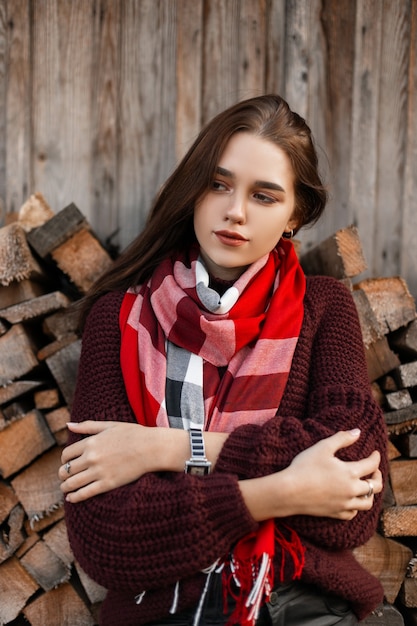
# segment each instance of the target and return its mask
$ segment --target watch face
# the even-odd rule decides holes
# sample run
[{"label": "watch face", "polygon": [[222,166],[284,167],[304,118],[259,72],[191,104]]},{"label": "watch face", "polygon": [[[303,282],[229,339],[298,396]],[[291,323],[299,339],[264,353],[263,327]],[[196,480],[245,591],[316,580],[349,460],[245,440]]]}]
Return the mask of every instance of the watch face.
[{"label": "watch face", "polygon": [[189,473],[193,475],[203,476],[208,474],[210,470],[210,465],[196,465],[189,467]]},{"label": "watch face", "polygon": [[211,462],[207,461],[195,461],[194,459],[186,462],[185,469],[185,473],[199,476],[203,476],[209,474],[211,466]]}]

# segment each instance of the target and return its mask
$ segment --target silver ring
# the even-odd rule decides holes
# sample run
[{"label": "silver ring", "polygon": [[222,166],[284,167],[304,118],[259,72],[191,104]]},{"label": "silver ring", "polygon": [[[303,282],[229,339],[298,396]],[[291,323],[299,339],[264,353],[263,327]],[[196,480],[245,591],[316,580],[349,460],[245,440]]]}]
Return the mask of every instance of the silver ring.
[{"label": "silver ring", "polygon": [[69,462],[67,462],[64,467],[65,470],[69,475],[71,471],[71,463]]},{"label": "silver ring", "polygon": [[368,493],[363,496],[365,498],[369,498],[374,494],[374,490],[373,483],[368,479],[364,479],[368,484],[369,488]]}]

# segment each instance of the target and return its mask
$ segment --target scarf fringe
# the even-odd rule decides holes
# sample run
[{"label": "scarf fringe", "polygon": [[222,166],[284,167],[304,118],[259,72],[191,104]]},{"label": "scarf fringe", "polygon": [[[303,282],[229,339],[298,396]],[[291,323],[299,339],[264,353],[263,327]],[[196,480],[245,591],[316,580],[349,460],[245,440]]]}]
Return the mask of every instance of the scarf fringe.
[{"label": "scarf fringe", "polygon": [[219,560],[218,558],[211,566],[202,571],[207,575],[204,587],[200,599],[199,604],[196,611],[193,622],[193,626],[198,626],[199,622],[202,612],[204,604],[205,599],[208,591],[211,578],[214,572],[219,573],[223,567],[222,563],[218,568]]},{"label": "scarf fringe", "polygon": [[[274,585],[273,550],[268,550],[258,555],[252,553],[248,559],[239,560],[234,552],[229,563],[231,575],[223,577],[224,601],[225,609],[227,606],[227,594],[232,595],[236,601],[236,606],[228,620],[226,626],[237,624],[241,626],[254,626],[262,605],[268,601]],[[285,567],[289,556],[292,560],[293,570],[292,580],[300,579],[305,560],[305,550],[296,532],[291,528],[283,526],[289,533],[289,539],[285,537],[284,533],[275,526],[273,536],[276,542],[281,546],[282,554],[280,572],[280,583],[285,579]],[[232,591],[231,586],[232,579],[238,589],[238,593]]]}]

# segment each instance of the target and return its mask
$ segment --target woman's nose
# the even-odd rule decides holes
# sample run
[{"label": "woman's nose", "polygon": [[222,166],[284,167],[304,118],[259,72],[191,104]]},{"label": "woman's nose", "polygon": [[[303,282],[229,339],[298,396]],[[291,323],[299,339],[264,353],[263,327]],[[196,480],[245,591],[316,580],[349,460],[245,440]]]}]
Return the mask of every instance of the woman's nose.
[{"label": "woman's nose", "polygon": [[234,222],[239,223],[244,223],[246,220],[246,211],[247,213],[246,199],[242,195],[238,194],[232,194],[230,197],[230,201],[228,205],[226,214],[228,219]]}]

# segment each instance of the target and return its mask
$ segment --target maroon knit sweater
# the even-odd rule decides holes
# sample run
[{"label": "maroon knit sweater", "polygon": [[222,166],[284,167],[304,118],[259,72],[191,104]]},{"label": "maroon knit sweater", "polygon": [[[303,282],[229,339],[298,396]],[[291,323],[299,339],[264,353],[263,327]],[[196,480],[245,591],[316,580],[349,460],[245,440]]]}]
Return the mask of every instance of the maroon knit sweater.
[{"label": "maroon knit sweater", "polygon": [[[136,626],[168,615],[173,600],[175,583],[180,580],[178,612],[198,603],[206,577],[200,572],[229,551],[236,541],[257,527],[241,497],[237,480],[265,475],[287,467],[295,455],[307,447],[337,431],[360,427],[362,432],[358,442],[340,452],[342,458],[352,460],[367,456],[376,448],[381,451],[384,479],[387,471],[385,426],[382,413],[371,395],[356,308],[348,290],[336,280],[325,277],[309,277],[307,281],[304,319],[287,386],[277,416],[262,426],[252,425],[241,426],[230,435],[211,474],[204,478],[169,472],[145,475],[135,482],[78,504],[66,504],[66,518],[70,541],[75,557],[90,576],[109,590],[102,608],[101,622],[102,626]],[[297,531],[306,550],[306,560],[302,578],[349,600],[361,620],[384,598],[381,584],[357,563],[350,549],[367,541],[376,530],[382,497],[378,495],[371,511],[358,513],[350,522],[325,518],[298,516],[282,520]],[[92,308],[84,331],[77,386],[72,411],[72,421],[91,419],[135,422],[127,399],[119,363],[120,338],[118,318],[123,293],[112,293],[104,296]],[[138,606],[135,599],[145,589],[145,595]],[[278,546],[276,572],[280,566],[280,551]]]}]

